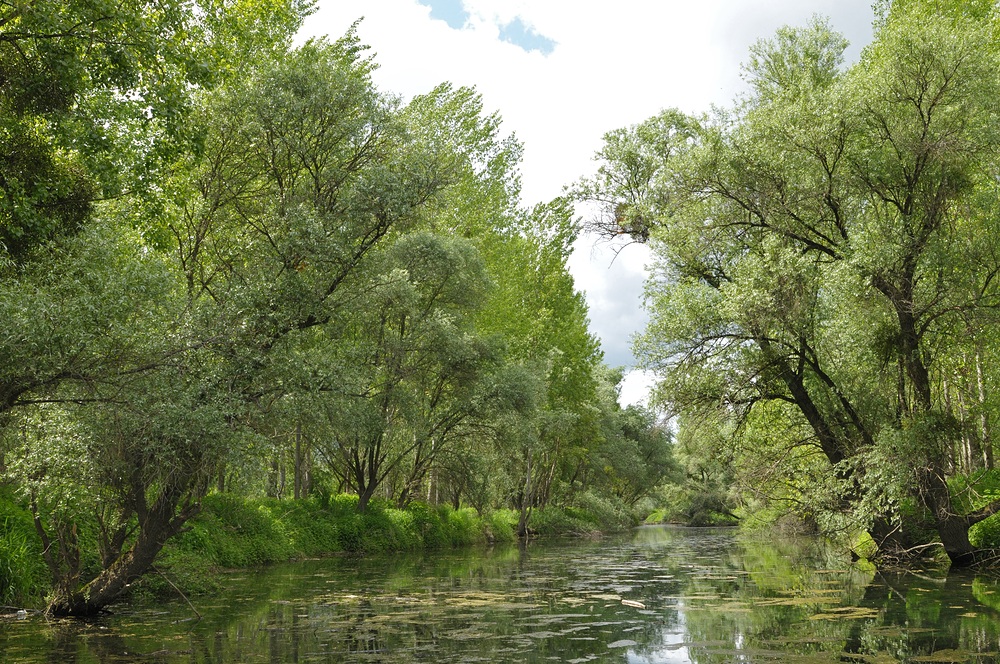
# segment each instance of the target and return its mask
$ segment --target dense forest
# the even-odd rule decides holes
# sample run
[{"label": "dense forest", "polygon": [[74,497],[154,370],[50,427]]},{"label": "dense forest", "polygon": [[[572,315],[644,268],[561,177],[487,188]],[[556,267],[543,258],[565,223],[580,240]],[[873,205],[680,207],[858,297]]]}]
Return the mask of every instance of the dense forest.
[{"label": "dense forest", "polygon": [[0,148],[0,453],[4,491],[29,510],[51,580],[49,612],[81,615],[102,609],[152,565],[165,543],[184,530],[210,493],[302,499],[317,491],[357,494],[356,511],[365,512],[375,499],[402,507],[418,501],[518,511],[520,533],[529,532],[531,512],[554,501],[632,505],[661,481],[670,452],[668,433],[649,412],[617,405],[618,371],[606,368],[565,262],[578,229],[566,199],[524,210],[518,199],[520,144],[501,133],[499,115],[487,113],[475,91],[444,84],[405,103],[372,85],[373,62],[353,29],[339,39],[292,43],[310,4],[296,0],[73,0],[59,3],[13,2],[0,6]]},{"label": "dense forest", "polygon": [[953,566],[978,563],[994,556],[1000,493],[994,453],[1000,288],[1000,178],[1000,74],[1000,16],[993,1],[901,0],[878,3],[874,40],[853,65],[844,66],[845,40],[820,18],[805,27],[787,28],[753,46],[743,70],[748,92],[731,107],[700,116],[668,110],[636,126],[607,134],[596,175],[576,186],[579,197],[601,204],[592,227],[606,235],[650,243],[658,264],[646,292],[652,321],[637,342],[638,354],[661,379],[655,397],[678,417],[678,447],[702,463],[704,490],[767,520],[789,515],[823,533],[848,535],[860,555],[876,547],[882,559],[944,550]]}]

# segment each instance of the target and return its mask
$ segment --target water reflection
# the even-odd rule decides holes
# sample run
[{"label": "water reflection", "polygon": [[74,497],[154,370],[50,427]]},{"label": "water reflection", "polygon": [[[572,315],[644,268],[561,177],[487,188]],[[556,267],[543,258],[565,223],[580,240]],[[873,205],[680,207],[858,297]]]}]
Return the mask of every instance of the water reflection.
[{"label": "water reflection", "polygon": [[205,619],[196,622],[183,602],[129,605],[98,621],[48,623],[38,618],[0,623],[0,660],[15,662],[178,662],[225,664],[232,662],[630,662],[634,663],[819,662],[995,662],[1000,645],[1000,584],[992,577],[955,574],[940,578],[915,574],[879,575],[858,569],[813,540],[743,541],[731,530],[656,528],[642,528],[627,537],[590,541],[534,543],[528,547],[415,555],[309,561],[229,576],[219,597],[194,599]]}]

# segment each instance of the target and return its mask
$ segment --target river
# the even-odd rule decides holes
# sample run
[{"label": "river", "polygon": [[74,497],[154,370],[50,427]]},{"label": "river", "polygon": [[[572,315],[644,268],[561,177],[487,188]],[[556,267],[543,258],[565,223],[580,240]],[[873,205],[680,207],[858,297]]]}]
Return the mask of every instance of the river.
[{"label": "river", "polygon": [[739,537],[734,530],[643,527],[628,535],[583,541],[534,542],[526,546],[358,558],[342,557],[285,564],[225,575],[218,596],[191,598],[202,619],[183,601],[125,603],[96,621],[47,621],[36,615],[0,622],[0,662],[117,663],[133,662],[238,663],[569,662],[675,663],[782,662],[818,663],[963,662],[989,664],[1000,660],[1000,580],[991,575],[914,573],[880,574],[855,566],[819,542],[782,537],[767,541]]}]

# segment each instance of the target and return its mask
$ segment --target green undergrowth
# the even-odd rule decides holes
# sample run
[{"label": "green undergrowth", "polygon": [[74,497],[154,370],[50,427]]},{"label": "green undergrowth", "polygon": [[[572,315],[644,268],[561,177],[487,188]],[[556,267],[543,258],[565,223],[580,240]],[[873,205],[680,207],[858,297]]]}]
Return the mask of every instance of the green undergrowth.
[{"label": "green undergrowth", "polygon": [[739,522],[732,512],[726,498],[720,491],[708,490],[698,486],[691,487],[667,485],[659,489],[657,497],[657,507],[650,512],[643,522],[647,524],[669,523],[695,527],[714,526],[734,526]]},{"label": "green undergrowth", "polygon": [[370,553],[455,547],[513,538],[513,529],[496,523],[500,516],[481,517],[471,508],[456,510],[443,506],[434,507],[417,502],[406,509],[397,509],[375,502],[363,513],[357,513],[357,496],[349,495],[293,501],[270,499],[246,499],[217,493],[204,499],[201,512],[191,523],[191,528],[172,542],[171,548],[200,554],[214,565],[221,567],[246,567],[295,558],[310,557],[339,552]]},{"label": "green undergrowth", "polygon": [[621,531],[637,525],[636,516],[619,504],[598,495],[587,492],[582,492],[574,498],[575,505],[563,507],[548,506],[543,509],[533,511],[529,523],[530,531],[542,536],[585,535]]},{"label": "green undergrowth", "polygon": [[400,510],[374,500],[365,513],[357,513],[358,497],[353,495],[311,498],[304,500],[250,499],[215,493],[203,499],[201,513],[189,522],[187,530],[166,545],[157,563],[157,573],[147,575],[142,584],[143,590],[157,594],[172,592],[167,579],[186,592],[196,593],[211,592],[215,589],[213,570],[221,568],[246,568],[282,561],[342,553],[360,554],[443,549],[514,540],[517,517],[513,510],[501,510],[481,515],[471,508],[455,509],[418,503]]},{"label": "green undergrowth", "polygon": [[41,547],[30,513],[20,505],[5,491],[0,488],[0,606],[22,606],[31,605],[46,592],[49,579],[48,572],[42,558]]},{"label": "green undergrowth", "polygon": [[[203,499],[201,512],[187,523],[185,530],[166,544],[151,571],[131,588],[134,594],[164,596],[180,592],[197,595],[220,590],[217,570],[254,567],[282,561],[339,554],[370,554],[405,551],[436,550],[514,541],[518,512],[505,508],[482,514],[473,509],[415,503],[402,510],[375,499],[364,513],[357,513],[357,495],[319,496],[303,500],[282,500],[267,498],[246,498],[225,494],[212,494]],[[0,606],[41,606],[49,589],[49,578],[30,513],[15,498],[0,491]],[[633,525],[631,515],[607,501],[584,493],[573,507],[550,507],[532,512],[530,526],[539,536],[582,535],[623,529]],[[81,519],[81,543],[88,554],[87,571],[96,573],[96,545],[91,520]]]}]

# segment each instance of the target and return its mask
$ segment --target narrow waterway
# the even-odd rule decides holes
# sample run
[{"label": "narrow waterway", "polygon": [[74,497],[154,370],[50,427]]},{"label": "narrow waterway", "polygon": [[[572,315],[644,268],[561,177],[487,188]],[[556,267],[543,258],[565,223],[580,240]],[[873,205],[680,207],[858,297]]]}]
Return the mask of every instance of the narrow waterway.
[{"label": "narrow waterway", "polygon": [[227,575],[219,596],[192,598],[204,618],[197,621],[184,601],[125,604],[99,620],[48,622],[38,616],[0,621],[0,662],[90,663],[155,662],[227,663],[362,662],[628,662],[632,663],[815,662],[968,662],[978,664],[1000,663],[1000,581],[989,575],[876,574],[855,567],[816,541],[784,539],[773,541],[745,540],[729,530],[646,527],[626,536],[590,541],[545,542],[497,549],[308,561]]}]

